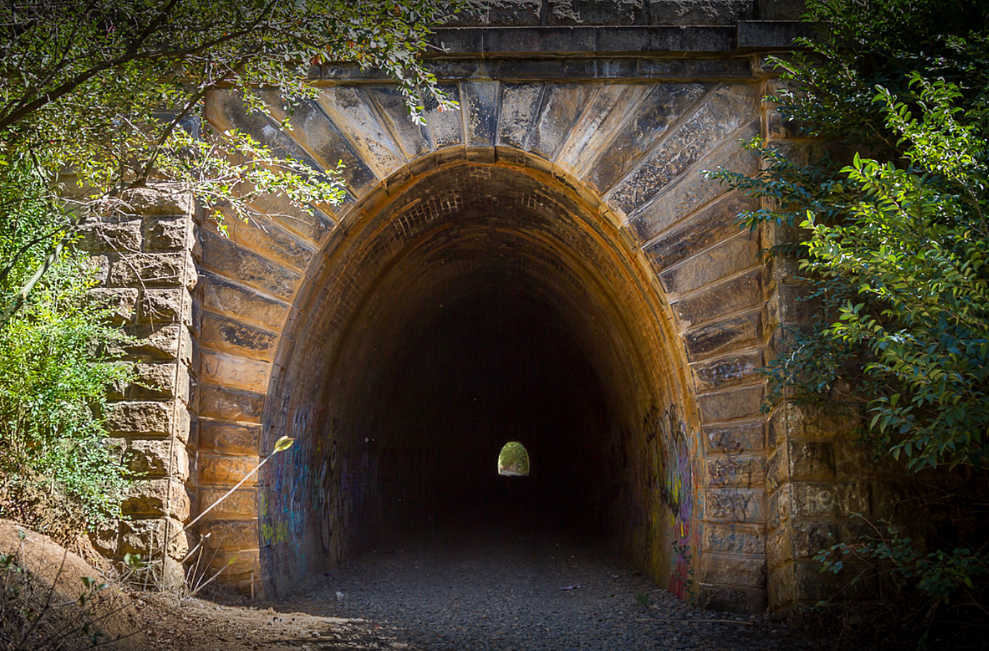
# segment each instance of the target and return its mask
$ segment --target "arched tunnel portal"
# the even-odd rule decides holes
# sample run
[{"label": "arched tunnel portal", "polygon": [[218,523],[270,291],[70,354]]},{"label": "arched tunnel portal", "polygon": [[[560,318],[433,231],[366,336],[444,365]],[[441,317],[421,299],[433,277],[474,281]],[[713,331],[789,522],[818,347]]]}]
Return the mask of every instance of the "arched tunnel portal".
[{"label": "arched tunnel portal", "polygon": [[[774,2],[708,3],[696,13],[655,12],[647,2],[636,20],[592,12],[590,24],[554,26],[547,3],[505,3],[482,27],[443,27],[428,64],[460,111],[425,111],[422,125],[410,121],[400,89],[377,71],[330,63],[308,71],[318,92],[289,109],[273,89],[256,89],[271,115],[254,112],[239,94],[220,90],[207,96],[204,117],[212,130],[238,130],[319,173],[342,166],[346,201],[305,211],[278,196],[252,197],[253,218],[225,221],[225,234],[191,197],[171,187],[142,188],[131,199],[136,211],[111,229],[120,242],[103,251],[106,291],[128,307],[141,380],[114,399],[108,422],[142,476],[121,506],[128,519],[100,550],[112,557],[163,550],[163,572],[181,582],[187,550],[208,537],[210,572],[244,592],[283,595],[314,574],[393,535],[445,526],[467,528],[521,522],[591,532],[623,548],[631,562],[682,595],[689,584],[710,607],[752,611],[815,603],[834,594],[818,570],[815,550],[871,506],[876,491],[868,467],[850,447],[855,419],[783,399],[767,406],[767,381],[758,371],[785,350],[789,328],[802,328],[809,316],[799,275],[789,260],[760,255],[794,236],[787,228],[739,229],[737,216],[769,205],[706,178],[705,169],[758,174],[760,154],[745,144],[756,137],[799,161],[818,153],[763,98],[778,88],[765,54],[791,48],[792,38],[806,30]],[[497,476],[498,449],[517,440],[531,453],[527,478]],[[290,450],[268,457],[281,435],[296,439]],[[515,15],[523,5],[541,7],[537,15]]]},{"label": "arched tunnel portal", "polygon": [[[325,248],[285,332],[266,401],[267,447],[282,434],[296,438],[293,448],[269,462],[259,482],[260,565],[270,589],[277,594],[388,537],[440,526],[467,529],[539,525],[596,536],[623,549],[630,560],[660,583],[681,591],[687,563],[697,550],[696,527],[692,520],[695,411],[670,329],[671,317],[648,265],[623,241],[608,209],[577,182],[538,166],[464,162],[439,166],[355,207]],[[529,451],[533,470],[526,479],[500,477],[495,466],[500,448],[509,440],[519,440]]]}]

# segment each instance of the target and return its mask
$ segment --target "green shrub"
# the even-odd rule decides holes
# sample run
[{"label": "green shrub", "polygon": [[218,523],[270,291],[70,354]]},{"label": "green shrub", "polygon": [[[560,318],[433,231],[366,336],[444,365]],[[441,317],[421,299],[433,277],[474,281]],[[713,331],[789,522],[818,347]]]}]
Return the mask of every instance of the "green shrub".
[{"label": "green shrub", "polygon": [[[114,309],[91,300],[89,290],[97,283],[94,262],[82,253],[64,250],[29,296],[24,306],[0,327],[0,496],[0,516],[16,519],[63,539],[85,527],[93,527],[119,514],[119,497],[125,484],[120,459],[108,442],[103,425],[108,387],[129,377],[131,368],[118,362],[110,350],[118,350],[128,339],[118,327],[111,325]],[[5,299],[20,289],[41,264],[53,241],[62,238],[60,229],[38,240],[38,222],[29,202],[0,221],[0,264],[5,273],[0,279],[0,291]],[[25,170],[11,170],[9,165],[0,181],[6,181],[8,195],[19,189],[22,197],[29,201],[32,179],[23,177]]]},{"label": "green shrub", "polygon": [[[776,400],[784,390],[798,401],[840,397],[868,414],[863,434],[882,454],[903,462],[904,470],[930,481],[931,490],[922,498],[931,512],[952,513],[956,519],[921,539],[903,536],[898,529],[826,549],[820,558],[836,571],[851,552],[924,595],[930,604],[958,601],[976,606],[985,601],[989,561],[984,554],[985,528],[985,495],[989,465],[989,116],[989,8],[976,0],[945,3],[932,0],[809,0],[807,17],[821,29],[817,40],[803,40],[804,51],[774,60],[788,86],[771,99],[789,126],[811,140],[809,162],[800,162],[781,148],[750,143],[764,158],[763,170],[754,179],[723,170],[710,175],[767,201],[764,208],[741,215],[744,226],[768,225],[791,237],[771,252],[796,257],[807,292],[806,311],[820,305],[814,324],[787,332],[786,346],[766,368]],[[983,498],[959,500],[960,487]]]}]

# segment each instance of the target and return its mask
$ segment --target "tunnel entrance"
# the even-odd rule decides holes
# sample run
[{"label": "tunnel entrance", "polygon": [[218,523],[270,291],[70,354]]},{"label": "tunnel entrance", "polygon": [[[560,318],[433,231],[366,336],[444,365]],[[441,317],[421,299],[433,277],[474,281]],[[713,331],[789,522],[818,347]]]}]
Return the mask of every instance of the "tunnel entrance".
[{"label": "tunnel entrance", "polygon": [[[275,380],[266,437],[290,432],[298,443],[262,477],[261,558],[275,593],[385,540],[441,527],[470,530],[538,525],[610,543],[662,585],[683,572],[698,539],[690,520],[693,497],[689,404],[679,358],[671,352],[668,310],[647,267],[625,245],[614,218],[590,195],[538,168],[462,162],[443,165],[368,202],[325,248],[325,260],[299,310],[291,345],[280,352],[284,374]],[[507,482],[490,468],[506,440],[518,440],[538,462],[524,482]]]}]

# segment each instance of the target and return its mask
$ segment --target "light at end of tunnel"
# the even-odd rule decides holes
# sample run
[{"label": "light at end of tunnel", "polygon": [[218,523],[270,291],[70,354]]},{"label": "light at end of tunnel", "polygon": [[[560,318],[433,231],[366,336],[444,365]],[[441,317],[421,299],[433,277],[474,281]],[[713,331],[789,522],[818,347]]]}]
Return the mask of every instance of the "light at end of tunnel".
[{"label": "light at end of tunnel", "polygon": [[510,441],[503,446],[498,458],[498,474],[508,476],[526,476],[529,474],[530,466],[529,456],[524,446],[520,443],[516,441]]}]

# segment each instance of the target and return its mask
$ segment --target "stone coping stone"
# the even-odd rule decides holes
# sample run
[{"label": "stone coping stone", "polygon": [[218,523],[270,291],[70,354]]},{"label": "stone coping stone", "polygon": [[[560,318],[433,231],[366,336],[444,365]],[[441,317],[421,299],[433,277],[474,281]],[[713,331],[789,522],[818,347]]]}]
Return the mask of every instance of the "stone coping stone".
[{"label": "stone coping stone", "polygon": [[812,38],[816,35],[812,25],[803,22],[789,21],[740,21],[737,26],[737,49],[761,49],[792,48],[793,40],[799,37]]},{"label": "stone coping stone", "polygon": [[611,26],[476,27],[438,28],[434,32],[430,42],[441,50],[426,56],[432,58],[471,55],[557,56],[662,53],[715,53],[732,52],[741,49],[790,49],[795,36],[812,36],[813,29],[801,21],[740,21],[734,25],[709,25],[687,26],[664,25]]}]

